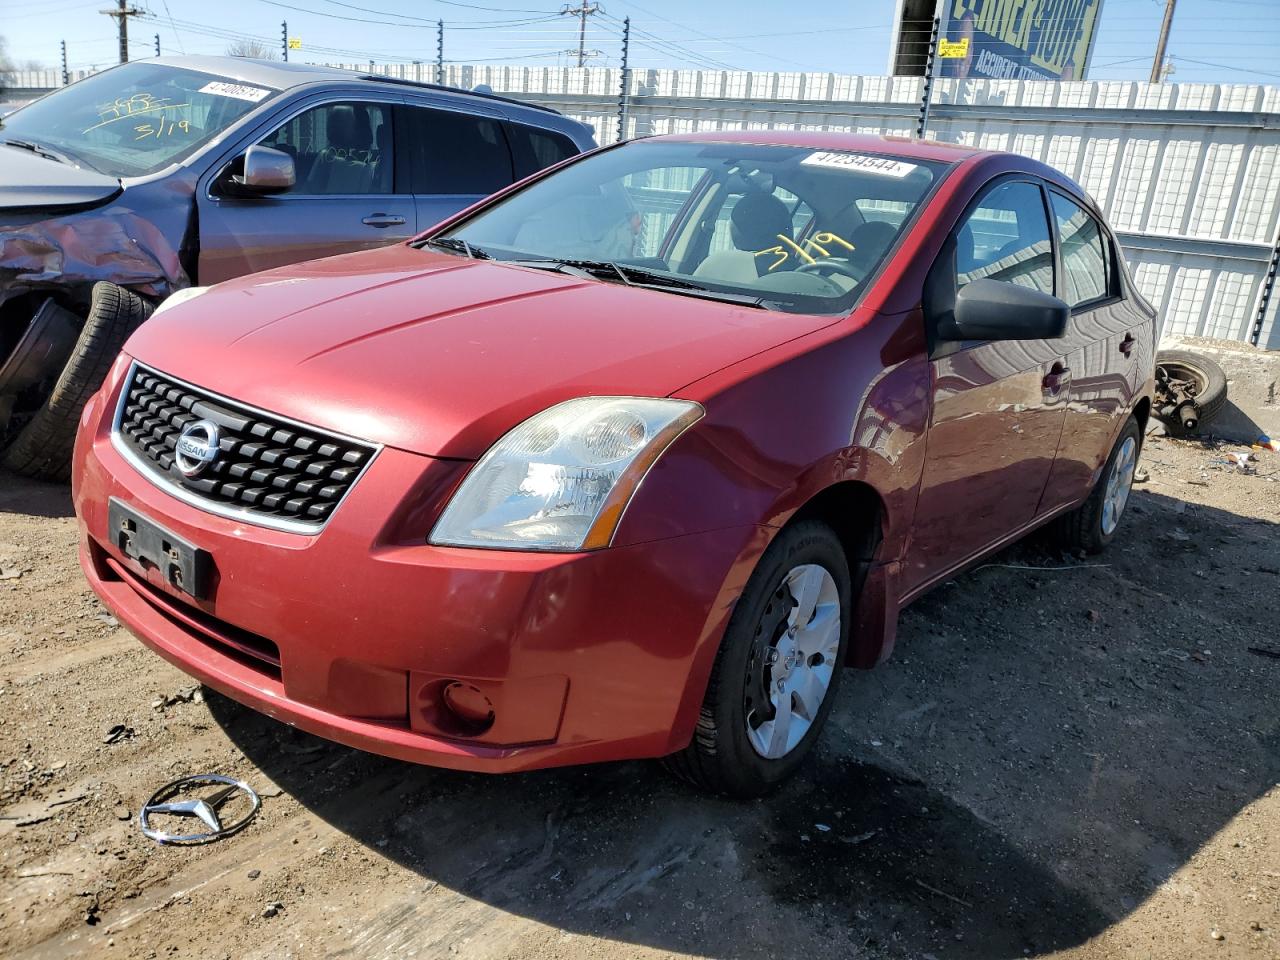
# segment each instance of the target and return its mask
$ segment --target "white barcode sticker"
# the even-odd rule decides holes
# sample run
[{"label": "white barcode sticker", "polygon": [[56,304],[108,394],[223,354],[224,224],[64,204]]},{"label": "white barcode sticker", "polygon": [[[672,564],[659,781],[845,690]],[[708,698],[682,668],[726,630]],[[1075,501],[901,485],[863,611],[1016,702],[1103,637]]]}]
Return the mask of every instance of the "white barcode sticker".
[{"label": "white barcode sticker", "polygon": [[251,102],[260,102],[272,92],[268,89],[219,81],[210,81],[197,92],[234,98]]},{"label": "white barcode sticker", "polygon": [[875,175],[897,178],[904,178],[919,168],[917,165],[887,157],[862,154],[838,152],[814,152],[801,161],[802,165],[854,170]]}]

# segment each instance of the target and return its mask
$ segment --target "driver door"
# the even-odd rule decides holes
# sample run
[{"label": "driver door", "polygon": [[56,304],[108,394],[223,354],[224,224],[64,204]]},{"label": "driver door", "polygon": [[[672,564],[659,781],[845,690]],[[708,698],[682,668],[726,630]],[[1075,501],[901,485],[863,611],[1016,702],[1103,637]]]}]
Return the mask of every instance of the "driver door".
[{"label": "driver door", "polygon": [[418,224],[413,193],[396,191],[392,102],[345,100],[314,105],[298,112],[257,143],[283,151],[293,156],[297,180],[294,187],[282,193],[251,197],[231,196],[221,186],[240,161],[234,161],[198,193],[200,243],[197,281],[204,285],[281,265],[390,244],[414,236]]}]

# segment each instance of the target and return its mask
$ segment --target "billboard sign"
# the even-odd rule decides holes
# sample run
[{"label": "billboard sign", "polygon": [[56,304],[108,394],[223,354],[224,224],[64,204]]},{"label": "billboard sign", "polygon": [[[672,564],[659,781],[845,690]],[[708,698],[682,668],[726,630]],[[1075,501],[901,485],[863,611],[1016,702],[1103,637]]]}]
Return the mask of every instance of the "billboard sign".
[{"label": "billboard sign", "polygon": [[977,79],[1084,80],[1101,6],[1103,0],[942,0],[943,19],[940,52],[945,48],[949,54],[941,57],[938,66],[939,76]]}]

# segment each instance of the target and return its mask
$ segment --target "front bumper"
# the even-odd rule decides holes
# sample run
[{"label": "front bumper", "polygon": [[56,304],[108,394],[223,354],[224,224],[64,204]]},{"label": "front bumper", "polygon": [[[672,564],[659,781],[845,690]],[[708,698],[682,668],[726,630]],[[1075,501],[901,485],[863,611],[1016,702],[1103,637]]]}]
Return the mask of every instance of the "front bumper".
[{"label": "front bumper", "polygon": [[[745,572],[764,537],[756,527],[723,530],[574,555],[439,548],[425,544],[429,518],[460,479],[467,465],[384,448],[319,534],[310,536],[273,530],[204,512],[165,493],[124,460],[110,442],[111,421],[121,367],[85,410],[72,467],[82,566],[95,592],[126,627],[160,655],[202,682],[269,716],[332,740],[401,759],[460,769],[496,772],[555,765],[665,755],[690,740],[714,654]],[[209,600],[196,602],[122,554],[108,528],[108,502],[112,497],[211,554],[215,568]],[[441,689],[455,679],[476,688],[494,705],[492,727],[466,736],[441,708]]]}]

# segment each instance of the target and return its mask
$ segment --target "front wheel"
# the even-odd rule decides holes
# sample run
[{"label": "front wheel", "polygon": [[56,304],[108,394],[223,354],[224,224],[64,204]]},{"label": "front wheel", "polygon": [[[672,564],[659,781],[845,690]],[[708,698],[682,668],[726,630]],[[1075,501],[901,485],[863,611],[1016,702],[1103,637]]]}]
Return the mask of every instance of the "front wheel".
[{"label": "front wheel", "polygon": [[796,769],[813,745],[831,709],[844,660],[851,615],[851,579],[843,548],[830,528],[816,521],[803,521],[783,530],[762,556],[733,612],[713,668],[692,744],[667,762],[677,774],[708,791],[745,798],[759,796],[776,787]]}]

